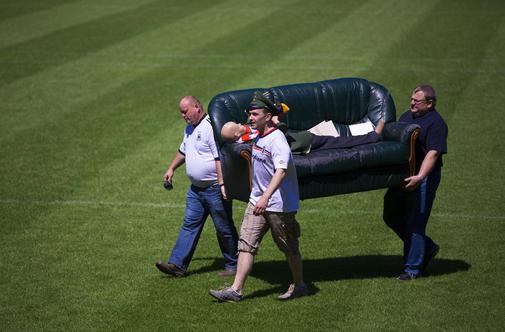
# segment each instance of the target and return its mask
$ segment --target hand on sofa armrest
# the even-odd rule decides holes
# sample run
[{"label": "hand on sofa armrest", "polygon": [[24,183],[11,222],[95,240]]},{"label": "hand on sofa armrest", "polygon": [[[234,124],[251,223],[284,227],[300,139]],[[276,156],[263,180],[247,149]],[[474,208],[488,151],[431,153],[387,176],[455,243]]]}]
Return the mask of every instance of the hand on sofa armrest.
[{"label": "hand on sofa armrest", "polygon": [[386,123],[383,132],[383,140],[387,140],[398,141],[404,143],[409,143],[413,132],[420,127],[415,124],[410,124],[402,122],[389,122],[391,123]]}]

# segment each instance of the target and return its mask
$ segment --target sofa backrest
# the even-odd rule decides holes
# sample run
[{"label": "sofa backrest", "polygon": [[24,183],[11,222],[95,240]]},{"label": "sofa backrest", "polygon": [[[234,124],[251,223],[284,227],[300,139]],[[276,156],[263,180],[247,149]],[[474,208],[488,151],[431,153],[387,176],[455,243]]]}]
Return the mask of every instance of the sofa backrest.
[{"label": "sofa backrest", "polygon": [[251,100],[254,91],[264,91],[269,90],[277,101],[288,105],[290,110],[283,120],[287,123],[289,130],[294,131],[306,130],[316,125],[322,121],[332,120],[340,136],[350,136],[349,125],[368,122],[375,124],[382,118],[388,123],[396,120],[396,111],[393,100],[387,89],[379,84],[359,78],[342,78],[311,83],[303,83],[279,86],[267,89],[263,88],[231,91],[219,94],[212,99],[208,108],[218,143],[222,143],[219,133],[222,126],[229,121],[244,123],[249,119],[245,110]]}]

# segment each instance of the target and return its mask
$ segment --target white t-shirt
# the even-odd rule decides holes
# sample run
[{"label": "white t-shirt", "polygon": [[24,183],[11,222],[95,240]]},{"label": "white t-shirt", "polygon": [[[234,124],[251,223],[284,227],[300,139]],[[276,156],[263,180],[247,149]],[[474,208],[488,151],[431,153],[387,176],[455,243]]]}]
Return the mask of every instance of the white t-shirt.
[{"label": "white t-shirt", "polygon": [[296,171],[293,161],[291,151],[284,134],[279,129],[274,129],[261,136],[255,137],[252,149],[252,166],[253,170],[252,183],[252,189],[249,201],[255,205],[266,189],[271,181],[276,169],[281,168],[287,170],[287,174],[276,191],[274,192],[269,200],[266,210],[272,212],[297,212],[299,205],[299,192]]},{"label": "white t-shirt", "polygon": [[207,114],[195,128],[189,124],[186,127],[184,137],[179,149],[180,152],[185,155],[186,173],[192,184],[196,186],[204,188],[217,183],[217,175],[215,161],[219,159],[219,155],[215,142],[209,116]]}]

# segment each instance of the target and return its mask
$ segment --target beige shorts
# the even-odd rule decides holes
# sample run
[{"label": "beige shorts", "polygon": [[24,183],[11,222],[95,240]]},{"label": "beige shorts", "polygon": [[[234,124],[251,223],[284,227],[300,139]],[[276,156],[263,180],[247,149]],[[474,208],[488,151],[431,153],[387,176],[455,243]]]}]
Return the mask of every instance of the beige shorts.
[{"label": "beige shorts", "polygon": [[248,203],[241,226],[240,235],[238,246],[238,251],[248,252],[254,255],[258,252],[260,242],[267,231],[271,229],[273,239],[279,249],[287,255],[291,256],[299,254],[299,243],[298,239],[300,235],[300,227],[295,218],[296,212],[290,213],[270,212],[266,211],[261,215],[257,216],[253,214],[254,204]]}]

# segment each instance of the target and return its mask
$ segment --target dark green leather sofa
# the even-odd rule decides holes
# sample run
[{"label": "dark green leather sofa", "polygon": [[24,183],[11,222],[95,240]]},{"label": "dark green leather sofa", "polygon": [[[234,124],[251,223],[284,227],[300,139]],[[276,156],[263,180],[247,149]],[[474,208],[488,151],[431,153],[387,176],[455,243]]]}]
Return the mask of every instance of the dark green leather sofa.
[{"label": "dark green leather sofa", "polygon": [[340,135],[350,135],[349,125],[371,121],[374,125],[383,117],[386,123],[383,134],[383,140],[377,143],[359,146],[349,149],[314,151],[306,155],[293,155],[298,177],[301,199],[321,197],[384,188],[401,184],[404,178],[413,172],[415,163],[413,149],[418,132],[418,126],[396,122],[396,112],[393,100],[387,89],[379,84],[359,78],[341,78],[311,83],[303,83],[272,87],[267,89],[261,88],[225,92],[215,96],[211,101],[208,108],[220,152],[226,189],[230,197],[246,202],[249,198],[251,165],[250,152],[250,144],[224,143],[219,134],[223,125],[229,121],[245,123],[248,118],[244,110],[251,100],[253,92],[269,90],[277,101],[286,103],[291,109],[284,119],[290,131],[306,130],[323,121],[332,120]]}]

